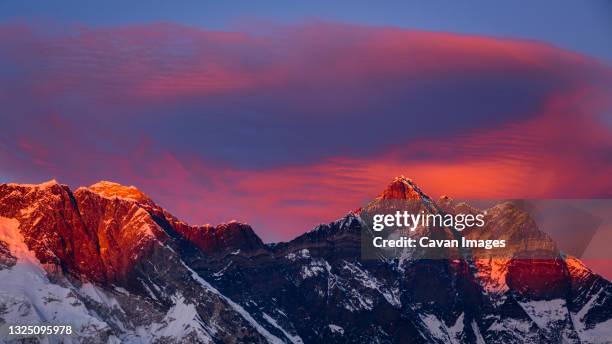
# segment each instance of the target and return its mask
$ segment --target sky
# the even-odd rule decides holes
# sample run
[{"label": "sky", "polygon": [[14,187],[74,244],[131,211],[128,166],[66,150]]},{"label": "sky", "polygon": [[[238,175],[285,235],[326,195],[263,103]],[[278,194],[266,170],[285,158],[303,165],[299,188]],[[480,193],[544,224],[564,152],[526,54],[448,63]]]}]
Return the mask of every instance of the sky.
[{"label": "sky", "polygon": [[612,45],[609,38],[612,31],[612,3],[606,0],[581,1],[563,0],[544,0],[535,2],[519,1],[495,1],[476,0],[462,2],[452,1],[382,1],[377,4],[364,0],[316,0],[283,2],[266,0],[255,1],[241,0],[215,1],[183,0],[178,7],[175,2],[158,0],[140,1],[125,1],[113,0],[85,3],[77,0],[44,2],[28,0],[16,1],[1,1],[0,6],[0,20],[7,21],[21,20],[32,22],[66,23],[99,27],[163,21],[210,29],[221,30],[246,28],[253,29],[253,24],[272,23],[293,23],[315,18],[330,21],[401,27],[416,29],[544,40],[567,49],[576,50],[607,59],[612,59]]},{"label": "sky", "polygon": [[612,7],[608,1],[473,2],[386,2],[374,5],[361,1],[268,2],[181,2],[180,6],[163,1],[85,3],[76,1],[2,1],[0,11],[0,182],[38,183],[54,178],[75,188],[105,179],[136,186],[178,217],[193,224],[218,223],[234,220],[249,223],[266,242],[291,239],[321,223],[335,220],[376,196],[396,175],[408,176],[434,197],[444,194],[457,198],[608,198],[612,197],[612,66]]}]

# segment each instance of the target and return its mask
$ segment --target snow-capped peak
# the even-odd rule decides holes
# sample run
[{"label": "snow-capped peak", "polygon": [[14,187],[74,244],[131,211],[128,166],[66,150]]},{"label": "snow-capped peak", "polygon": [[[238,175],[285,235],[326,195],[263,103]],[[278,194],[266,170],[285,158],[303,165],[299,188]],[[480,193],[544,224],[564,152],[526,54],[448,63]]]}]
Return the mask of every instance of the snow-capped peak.
[{"label": "snow-capped peak", "polygon": [[416,199],[414,200],[423,199],[430,199],[412,180],[402,175],[401,176],[395,177],[391,183],[387,187],[380,195],[378,198],[381,199]]},{"label": "snow-capped peak", "polygon": [[405,177],[404,175],[399,175],[401,176],[396,176],[393,181],[394,182],[400,182],[404,183],[413,184],[414,183],[412,179],[410,178]]},{"label": "snow-capped peak", "polygon": [[87,189],[104,197],[110,198],[115,197],[129,200],[133,200],[139,202],[147,202],[151,199],[134,186],[125,186],[118,183],[107,181],[100,181],[88,187]]},{"label": "snow-capped peak", "polygon": [[31,188],[44,189],[57,185],[61,185],[54,179],[52,179],[45,182],[37,184],[25,184],[13,183],[9,183],[6,185],[13,186],[17,186]]},{"label": "snow-capped peak", "polygon": [[248,223],[236,220],[237,219],[233,219],[231,220],[223,223],[219,223],[217,227],[218,227],[221,229],[226,229],[232,227],[232,228],[235,227],[242,228],[249,227],[250,229],[250,225]]}]

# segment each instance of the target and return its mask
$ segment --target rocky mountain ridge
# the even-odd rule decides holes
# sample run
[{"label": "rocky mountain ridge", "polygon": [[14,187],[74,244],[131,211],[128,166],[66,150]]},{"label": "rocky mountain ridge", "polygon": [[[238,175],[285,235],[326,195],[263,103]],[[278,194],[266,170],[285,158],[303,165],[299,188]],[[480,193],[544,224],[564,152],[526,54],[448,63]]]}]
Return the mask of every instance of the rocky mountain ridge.
[{"label": "rocky mountain ridge", "polygon": [[[364,224],[358,210],[330,224],[323,224],[289,242],[265,245],[249,225],[234,222],[215,226],[192,226],[180,221],[136,188],[104,181],[72,192],[67,186],[54,181],[37,185],[0,184],[0,333],[8,324],[76,322],[77,334],[67,340],[92,343],[267,342],[315,343],[320,342],[439,343],[489,342],[515,343],[605,343],[612,335],[612,284],[588,270],[579,260],[559,253],[556,259],[536,260],[515,259],[425,260],[402,257],[395,259],[361,260],[360,240]],[[399,176],[374,200],[399,198],[421,201],[425,209],[453,210],[447,199],[434,202],[410,180]],[[512,218],[515,227],[505,229],[509,234],[525,227],[536,233],[528,217],[521,216],[520,210],[504,204],[494,209],[499,219]],[[497,222],[500,231],[505,222]]]}]

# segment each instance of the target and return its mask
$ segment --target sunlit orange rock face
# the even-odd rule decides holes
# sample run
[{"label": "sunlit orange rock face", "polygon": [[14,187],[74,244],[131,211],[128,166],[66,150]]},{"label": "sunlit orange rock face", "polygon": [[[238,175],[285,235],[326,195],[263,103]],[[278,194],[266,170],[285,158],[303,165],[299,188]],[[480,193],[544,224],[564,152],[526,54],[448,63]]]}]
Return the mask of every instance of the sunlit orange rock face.
[{"label": "sunlit orange rock face", "polygon": [[80,188],[74,193],[66,186],[53,181],[36,186],[9,184],[0,186],[0,216],[18,219],[20,223],[20,229],[28,246],[42,263],[58,266],[87,280],[111,282],[124,277],[129,272],[132,265],[141,255],[146,255],[154,238],[163,238],[164,234],[138,202],[128,198],[108,197],[86,188]]},{"label": "sunlit orange rock face", "polygon": [[377,199],[384,200],[417,200],[421,199],[423,195],[416,185],[409,179],[402,176],[394,179],[380,195]]},{"label": "sunlit orange rock face", "polygon": [[115,197],[129,200],[133,200],[141,204],[153,204],[152,200],[134,186],[124,186],[120,184],[112,182],[105,181],[101,181],[88,187],[89,190],[103,197],[108,197],[110,198]]},{"label": "sunlit orange rock face", "polygon": [[226,224],[222,224],[215,226],[208,225],[202,226],[183,226],[177,227],[177,230],[204,252],[211,253],[216,253],[227,249],[251,251],[262,248],[264,244],[249,225],[236,222],[231,222]]},{"label": "sunlit orange rock face", "polygon": [[434,211],[431,200],[412,180],[403,176],[400,176],[393,179],[379,195],[371,202],[366,205],[363,209],[361,207],[355,212],[360,215],[365,211],[366,214],[377,214],[375,213],[394,214],[398,210],[407,211],[411,213],[428,212]]},{"label": "sunlit orange rock face", "polygon": [[147,211],[138,202],[117,197],[106,197],[86,188],[80,188],[73,194],[79,211],[81,219],[85,226],[95,233],[93,240],[106,278],[111,281],[124,278],[141,256],[147,256],[155,239],[163,241],[166,235],[153,220]]},{"label": "sunlit orange rock face", "polygon": [[77,206],[77,200],[67,187],[54,181],[35,186],[7,184],[0,185],[0,216],[19,220],[21,232],[29,249],[33,251],[41,263],[59,266],[66,270],[74,271],[96,281],[105,280],[107,276],[102,258],[99,254],[98,233],[93,229],[85,224]]},{"label": "sunlit orange rock face", "polygon": [[125,279],[142,258],[150,254],[155,242],[165,242],[169,236],[156,221],[165,224],[205,252],[213,253],[226,249],[255,249],[264,245],[248,225],[233,223],[216,226],[190,226],[178,220],[157,205],[135,187],[128,187],[108,182],[101,182],[87,188],[79,188],[74,193],[66,186],[53,181],[44,184],[31,185],[4,184],[0,186],[0,216],[20,220],[20,229],[30,250],[34,252],[41,263],[60,268],[85,280],[112,282]]}]

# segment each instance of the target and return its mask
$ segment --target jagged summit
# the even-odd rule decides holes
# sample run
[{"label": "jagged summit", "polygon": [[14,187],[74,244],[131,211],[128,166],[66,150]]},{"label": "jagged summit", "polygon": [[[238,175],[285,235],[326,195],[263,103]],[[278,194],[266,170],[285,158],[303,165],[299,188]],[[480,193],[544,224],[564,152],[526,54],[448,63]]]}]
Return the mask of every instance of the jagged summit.
[{"label": "jagged summit", "polygon": [[[226,222],[220,223],[215,226],[221,228],[239,227],[243,228],[248,227],[250,228],[250,225],[247,223],[233,219]],[[208,224],[203,227],[216,227],[209,224]]]},{"label": "jagged summit", "polygon": [[54,186],[56,185],[60,185],[57,181],[56,179],[52,179],[38,184],[28,184],[12,183],[8,183],[5,185],[14,186],[27,187],[34,188],[38,188],[42,189]]},{"label": "jagged summit", "polygon": [[134,186],[125,186],[121,184],[109,181],[100,181],[86,188],[104,197],[110,198],[115,197],[142,202],[151,202],[150,198]]},{"label": "jagged summit", "polygon": [[205,252],[210,253],[222,252],[228,250],[234,250],[251,251],[264,248],[264,244],[254,231],[250,225],[234,221],[220,224],[216,226],[207,225],[201,226],[188,226],[180,228],[179,231],[188,239]]},{"label": "jagged summit", "polygon": [[414,200],[429,199],[429,197],[424,193],[421,190],[412,180],[402,175],[394,178],[393,180],[379,196],[378,199],[399,199]]}]

